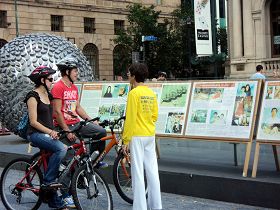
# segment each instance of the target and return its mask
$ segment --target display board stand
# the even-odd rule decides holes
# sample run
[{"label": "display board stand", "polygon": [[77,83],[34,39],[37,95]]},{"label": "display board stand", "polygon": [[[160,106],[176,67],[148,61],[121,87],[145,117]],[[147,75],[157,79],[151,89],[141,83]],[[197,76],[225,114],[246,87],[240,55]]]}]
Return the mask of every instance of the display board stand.
[{"label": "display board stand", "polygon": [[255,150],[253,166],[252,174],[252,178],[256,178],[258,163],[259,159],[259,155],[261,144],[266,145],[264,144],[268,145],[266,144],[272,145],[272,146],[274,157],[276,169],[276,171],[280,171],[279,161],[277,151],[277,146],[280,146],[280,143],[275,143],[261,142],[257,141],[259,142],[256,142],[256,146]]},{"label": "display board stand", "polygon": [[160,138],[157,138],[156,136],[155,140],[156,146],[155,144],[156,148],[156,154],[158,159],[160,159]]},{"label": "display board stand", "polygon": [[252,141],[251,141],[247,143],[246,150],[245,159],[244,163],[243,172],[242,176],[245,177],[247,177],[248,170],[250,157],[252,145]]}]

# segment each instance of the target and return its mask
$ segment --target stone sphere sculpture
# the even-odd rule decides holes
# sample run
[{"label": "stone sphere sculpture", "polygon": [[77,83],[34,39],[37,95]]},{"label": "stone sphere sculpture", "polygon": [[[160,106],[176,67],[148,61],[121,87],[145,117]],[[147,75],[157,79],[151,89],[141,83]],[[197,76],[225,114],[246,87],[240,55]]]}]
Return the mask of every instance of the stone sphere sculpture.
[{"label": "stone sphere sculpture", "polygon": [[27,76],[37,67],[43,65],[51,67],[57,71],[56,63],[68,57],[71,57],[75,59],[79,62],[79,79],[82,81],[89,81],[93,80],[92,71],[88,61],[79,49],[73,44],[65,39],[65,38],[53,35],[41,33],[37,33],[35,34],[30,34],[18,37],[3,46],[0,50],[0,121],[3,126],[14,132],[20,119],[27,108],[23,100],[28,91],[32,90],[34,87]]}]

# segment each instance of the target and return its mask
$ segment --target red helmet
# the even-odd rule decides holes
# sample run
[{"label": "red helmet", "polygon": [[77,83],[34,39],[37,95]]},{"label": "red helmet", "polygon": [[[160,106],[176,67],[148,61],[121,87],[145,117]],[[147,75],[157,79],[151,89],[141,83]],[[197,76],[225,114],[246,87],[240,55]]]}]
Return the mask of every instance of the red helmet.
[{"label": "red helmet", "polygon": [[28,76],[32,82],[37,83],[42,78],[46,78],[46,77],[55,73],[56,73],[56,71],[49,67],[45,66],[40,66],[38,67]]}]

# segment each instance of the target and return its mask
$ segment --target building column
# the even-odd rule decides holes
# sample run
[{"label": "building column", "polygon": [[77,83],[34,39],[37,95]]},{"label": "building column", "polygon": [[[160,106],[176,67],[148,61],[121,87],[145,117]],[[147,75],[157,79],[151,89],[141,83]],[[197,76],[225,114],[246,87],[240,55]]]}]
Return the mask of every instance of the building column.
[{"label": "building column", "polygon": [[[242,29],[241,4],[241,0],[232,0],[231,5],[232,3],[232,30],[233,42],[231,46],[233,49],[232,59],[237,59],[243,57],[242,52],[243,52],[242,43]],[[245,0],[243,1],[247,1],[249,0]]]},{"label": "building column", "polygon": [[247,57],[253,57],[254,55],[254,40],[255,38],[253,32],[253,26],[252,9],[252,5],[251,0],[243,0],[243,28],[244,46],[244,56]]}]

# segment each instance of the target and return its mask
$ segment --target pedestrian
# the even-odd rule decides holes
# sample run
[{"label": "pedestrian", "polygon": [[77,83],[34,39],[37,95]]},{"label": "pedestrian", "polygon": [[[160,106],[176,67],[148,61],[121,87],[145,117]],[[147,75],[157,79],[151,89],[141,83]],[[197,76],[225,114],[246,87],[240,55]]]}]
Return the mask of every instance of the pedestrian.
[{"label": "pedestrian", "polygon": [[[43,179],[43,184],[40,189],[45,189],[47,194],[47,189],[59,184],[55,182],[58,175],[59,167],[62,159],[66,156],[67,146],[62,143],[58,138],[58,133],[54,129],[52,117],[52,108],[51,103],[52,97],[49,92],[49,88],[51,87],[53,80],[52,76],[56,71],[46,66],[39,66],[28,76],[31,81],[35,83],[35,89],[29,92],[25,98],[25,102],[27,103],[29,119],[29,123],[27,131],[27,139],[34,145],[39,148],[43,150],[50,151],[52,154],[49,159],[47,169]],[[47,196],[43,197],[49,197],[48,204],[50,208],[62,209],[66,210],[67,209],[61,197],[59,197],[57,191],[49,191]]]},{"label": "pedestrian", "polygon": [[167,80],[167,76],[166,72],[159,71],[158,74],[157,82],[158,81],[166,81]]},{"label": "pedestrian", "polygon": [[[91,118],[85,111],[79,102],[78,89],[74,83],[78,77],[78,62],[74,59],[68,58],[63,60],[56,64],[58,68],[61,73],[62,78],[53,86],[52,90],[52,94],[54,98],[53,102],[54,114],[54,123],[58,130],[70,131],[78,127],[80,123],[80,118],[90,120]],[[81,128],[80,132],[81,136],[90,138],[95,139],[99,139],[106,136],[106,131],[103,127],[99,126],[97,122],[92,122],[94,123],[89,123]],[[105,141],[101,141],[90,145],[90,153],[97,150],[101,153],[105,148]],[[69,146],[75,143],[76,137],[74,133],[68,133],[66,137],[62,141]],[[74,202],[68,192],[63,192],[64,201],[66,202],[68,207],[75,208]],[[74,150],[69,150],[66,155],[66,157],[63,161],[64,164],[67,165],[74,155]],[[96,167],[108,167],[107,163],[102,162]],[[62,180],[63,183],[69,185],[71,181],[67,180]]]},{"label": "pedestrian", "polygon": [[264,74],[263,66],[261,65],[257,65],[256,68],[256,73],[251,76],[250,79],[266,79],[265,75]]},{"label": "pedestrian", "polygon": [[135,63],[130,66],[128,70],[128,79],[134,88],[129,92],[126,113],[126,118],[123,135],[123,149],[124,153],[127,153],[129,148],[131,153],[131,169],[133,192],[133,210],[147,210],[147,205],[145,189],[144,172],[146,173],[148,194],[148,205],[149,209],[162,209],[159,175],[158,172],[158,166],[155,147],[155,124],[158,118],[158,107],[156,95],[151,89],[144,85],[144,81],[148,76],[148,69],[146,65],[141,63]]}]

